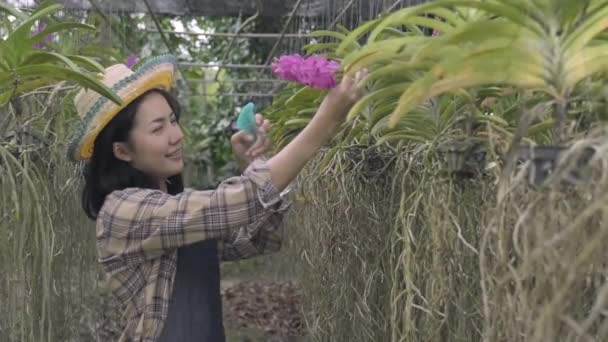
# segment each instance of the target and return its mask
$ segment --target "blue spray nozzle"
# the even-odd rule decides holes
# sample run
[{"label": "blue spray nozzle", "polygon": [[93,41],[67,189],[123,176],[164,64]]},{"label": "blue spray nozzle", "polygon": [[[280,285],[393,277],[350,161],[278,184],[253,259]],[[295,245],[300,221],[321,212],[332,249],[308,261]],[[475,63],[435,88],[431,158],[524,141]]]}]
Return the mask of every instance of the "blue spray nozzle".
[{"label": "blue spray nozzle", "polygon": [[238,116],[236,123],[236,128],[240,130],[245,130],[255,138],[257,129],[256,121],[255,116],[255,103],[249,102],[242,108]]}]

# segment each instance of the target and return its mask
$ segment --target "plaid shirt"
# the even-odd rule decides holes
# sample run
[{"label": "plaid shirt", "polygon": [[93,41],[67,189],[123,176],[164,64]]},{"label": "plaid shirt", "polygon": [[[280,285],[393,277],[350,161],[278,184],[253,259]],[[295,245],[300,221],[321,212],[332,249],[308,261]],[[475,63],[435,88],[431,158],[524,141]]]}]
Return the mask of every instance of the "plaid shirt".
[{"label": "plaid shirt", "polygon": [[209,239],[218,239],[221,260],[235,260],[276,251],[281,245],[282,217],[289,204],[271,184],[268,166],[264,160],[255,160],[244,172],[242,176],[227,179],[215,190],[205,191],[186,190],[182,193],[173,196],[158,190],[137,188],[131,188],[111,193],[106,198],[97,220],[97,246],[99,261],[107,274],[109,287],[126,306],[126,327],[119,341],[135,341],[154,342],[160,336],[167,314],[177,267],[177,247]]}]

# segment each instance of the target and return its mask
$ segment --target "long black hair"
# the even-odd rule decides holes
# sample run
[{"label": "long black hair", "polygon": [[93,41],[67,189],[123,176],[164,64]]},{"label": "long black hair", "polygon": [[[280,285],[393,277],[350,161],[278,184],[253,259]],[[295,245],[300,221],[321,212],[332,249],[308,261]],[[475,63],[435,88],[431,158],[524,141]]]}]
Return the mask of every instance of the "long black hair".
[{"label": "long black hair", "polygon": [[[180,110],[177,100],[167,91],[160,89],[152,89],[143,94],[130,103],[115,116],[100,133],[95,141],[92,156],[85,166],[84,171],[85,182],[81,200],[83,209],[88,217],[95,220],[104,202],[107,195],[114,191],[132,187],[158,189],[159,187],[157,180],[132,167],[128,162],[116,158],[113,151],[113,143],[118,142],[126,142],[133,127],[136,113],[141,103],[148,94],[156,92],[164,97],[175,114],[177,120],[179,120]],[[174,195],[182,192],[184,188],[182,174],[168,177],[167,190],[169,194]]]}]

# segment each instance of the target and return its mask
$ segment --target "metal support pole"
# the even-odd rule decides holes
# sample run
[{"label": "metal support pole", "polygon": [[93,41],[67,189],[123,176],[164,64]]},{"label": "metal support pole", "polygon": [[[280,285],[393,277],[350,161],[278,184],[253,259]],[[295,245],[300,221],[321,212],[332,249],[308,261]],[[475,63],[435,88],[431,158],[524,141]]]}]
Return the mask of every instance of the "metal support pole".
[{"label": "metal support pole", "polygon": [[215,96],[220,97],[226,96],[235,97],[272,97],[275,95],[272,93],[266,93],[268,94],[260,93],[220,93],[216,94],[206,94],[207,97],[211,97]]},{"label": "metal support pole", "polygon": [[[348,9],[352,6],[355,0],[351,0],[342,10],[336,17],[332,22],[327,29],[328,30],[329,30],[333,29],[344,15]],[[402,0],[398,0],[400,1]]]},{"label": "metal support pole", "polygon": [[215,64],[205,63],[189,62],[183,61],[178,63],[178,65],[186,67],[212,68],[216,68],[239,69],[270,69],[270,66],[265,65],[245,64]]},{"label": "metal support pole", "polygon": [[[240,84],[257,83],[286,83],[287,81],[276,79],[226,79],[222,81],[225,83]],[[186,79],[187,82],[194,83],[207,83],[213,80],[207,79]]]},{"label": "metal support pole", "polygon": [[[275,43],[268,56],[266,61],[264,65],[266,66],[270,65],[270,64],[279,45],[282,41],[290,24],[294,17],[302,2],[302,0],[298,0],[289,16],[287,21],[284,26],[280,35],[280,37]],[[258,75],[258,76],[261,75],[261,71]]]},{"label": "metal support pole", "polygon": [[[171,31],[165,30],[164,32],[168,34],[180,35],[195,36],[221,37],[228,38],[236,38],[259,39],[274,39],[282,37],[280,33],[238,33],[216,32],[202,32],[180,31]],[[313,36],[309,34],[285,34],[284,37],[287,38],[312,38]],[[155,30],[146,30],[146,32],[151,33],[159,33]]]}]

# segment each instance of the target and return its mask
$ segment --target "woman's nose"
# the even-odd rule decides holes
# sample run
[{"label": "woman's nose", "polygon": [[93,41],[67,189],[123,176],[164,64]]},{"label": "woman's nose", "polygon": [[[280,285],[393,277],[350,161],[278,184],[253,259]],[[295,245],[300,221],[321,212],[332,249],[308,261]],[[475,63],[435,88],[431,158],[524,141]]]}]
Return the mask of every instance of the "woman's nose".
[{"label": "woman's nose", "polygon": [[175,144],[179,143],[183,140],[184,136],[183,132],[180,126],[179,125],[175,125],[174,128],[171,133],[171,138],[170,142],[172,145]]}]

